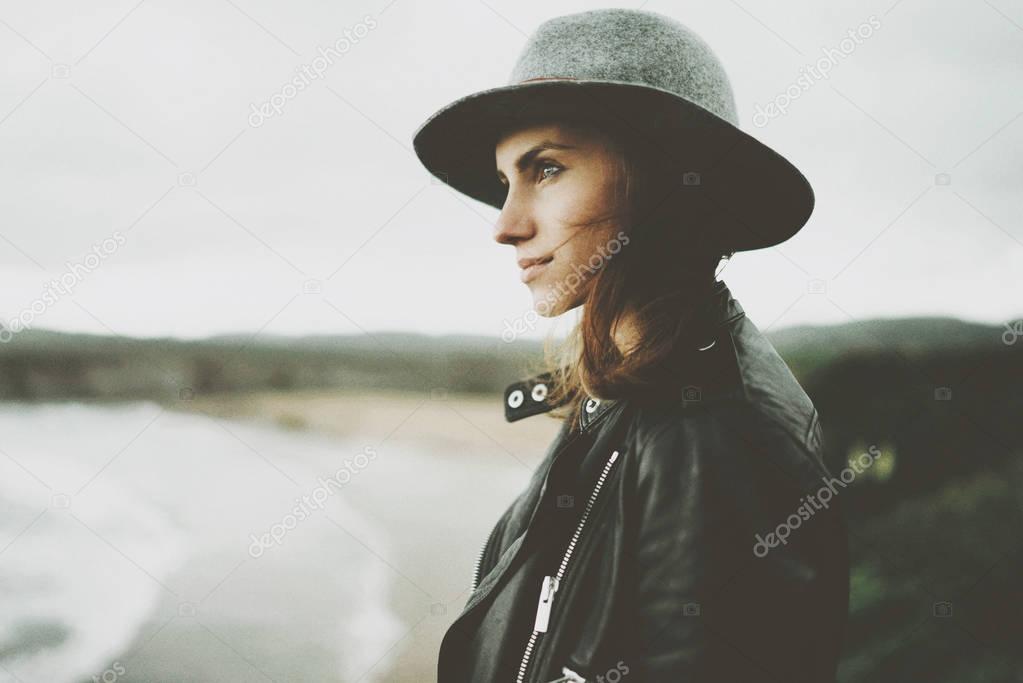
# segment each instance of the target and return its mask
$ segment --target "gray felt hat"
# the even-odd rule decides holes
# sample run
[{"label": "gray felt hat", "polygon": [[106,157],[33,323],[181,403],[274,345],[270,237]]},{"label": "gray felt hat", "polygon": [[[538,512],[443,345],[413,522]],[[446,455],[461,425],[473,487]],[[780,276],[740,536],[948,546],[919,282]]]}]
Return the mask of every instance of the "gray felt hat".
[{"label": "gray felt hat", "polygon": [[700,213],[698,223],[713,243],[724,251],[741,251],[769,247],[788,239],[806,223],[814,207],[813,189],[799,170],[781,155],[740,129],[730,82],[719,60],[703,40],[680,22],[653,12],[625,9],[601,9],[555,17],[541,24],[529,38],[512,71],[508,85],[464,96],[434,113],[414,134],[414,148],[423,165],[435,176],[462,193],[500,209],[508,192],[496,175],[495,146],[501,131],[518,120],[556,119],[561,111],[599,116],[646,139],[675,161],[680,171],[679,192],[688,193],[687,205]]}]

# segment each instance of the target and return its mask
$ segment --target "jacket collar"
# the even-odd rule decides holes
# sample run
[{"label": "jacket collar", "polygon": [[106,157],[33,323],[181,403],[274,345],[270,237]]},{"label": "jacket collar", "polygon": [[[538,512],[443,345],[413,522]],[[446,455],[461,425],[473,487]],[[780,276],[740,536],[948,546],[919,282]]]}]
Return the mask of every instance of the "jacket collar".
[{"label": "jacket collar", "polygon": [[[728,394],[733,386],[728,380],[737,376],[737,358],[727,325],[745,315],[743,308],[732,296],[724,281],[717,281],[713,287],[706,306],[703,310],[704,321],[696,342],[680,350],[680,354],[672,362],[669,391],[681,397],[683,405],[702,405],[714,398]],[[552,410],[557,405],[546,399],[555,380],[552,372],[543,372],[509,384],[504,391],[504,408],[506,421],[511,422]],[[622,401],[586,396],[579,418],[581,431],[588,431]]]}]

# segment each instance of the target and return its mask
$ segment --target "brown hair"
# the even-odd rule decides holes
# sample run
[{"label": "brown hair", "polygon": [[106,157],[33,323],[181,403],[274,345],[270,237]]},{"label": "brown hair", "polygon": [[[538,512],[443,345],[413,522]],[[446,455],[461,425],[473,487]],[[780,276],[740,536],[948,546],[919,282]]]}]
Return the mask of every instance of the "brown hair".
[{"label": "brown hair", "polygon": [[[553,373],[548,399],[556,406],[548,416],[570,420],[570,429],[576,429],[582,402],[587,395],[609,400],[647,395],[650,389],[666,380],[662,366],[692,331],[696,306],[705,301],[716,280],[716,268],[721,259],[732,256],[691,226],[709,217],[683,161],[664,152],[650,134],[642,134],[627,122],[578,116],[557,118],[557,123],[601,134],[614,151],[615,204],[624,247],[599,263],[583,305],[581,319],[560,345],[549,335],[545,341],[543,361],[531,371]],[[623,355],[613,340],[614,326],[628,314],[640,341]]]}]

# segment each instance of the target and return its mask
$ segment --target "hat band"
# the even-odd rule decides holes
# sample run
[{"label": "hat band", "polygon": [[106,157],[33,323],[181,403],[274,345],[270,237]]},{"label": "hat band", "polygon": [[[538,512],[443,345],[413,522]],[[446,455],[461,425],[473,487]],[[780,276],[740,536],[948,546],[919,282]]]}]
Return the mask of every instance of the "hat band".
[{"label": "hat band", "polygon": [[579,80],[573,77],[555,76],[550,76],[546,77],[536,77],[519,81],[518,84],[522,84],[535,81],[550,80],[563,80],[574,81]]}]

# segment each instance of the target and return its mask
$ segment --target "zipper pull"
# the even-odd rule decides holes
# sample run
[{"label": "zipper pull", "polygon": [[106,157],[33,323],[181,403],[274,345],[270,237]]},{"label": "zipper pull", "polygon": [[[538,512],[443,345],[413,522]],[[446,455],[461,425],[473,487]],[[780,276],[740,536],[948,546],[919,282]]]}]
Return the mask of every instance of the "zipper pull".
[{"label": "zipper pull", "polygon": [[548,626],[554,593],[557,591],[559,582],[557,578],[546,574],[543,579],[536,616],[534,627],[534,631],[541,632],[546,632]]},{"label": "zipper pull", "polygon": [[567,666],[562,668],[562,676],[547,682],[548,683],[587,683],[586,679],[570,669]]}]

